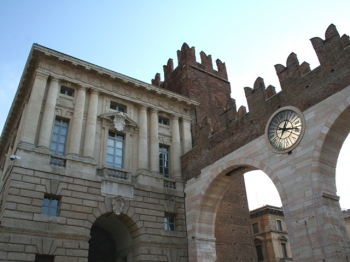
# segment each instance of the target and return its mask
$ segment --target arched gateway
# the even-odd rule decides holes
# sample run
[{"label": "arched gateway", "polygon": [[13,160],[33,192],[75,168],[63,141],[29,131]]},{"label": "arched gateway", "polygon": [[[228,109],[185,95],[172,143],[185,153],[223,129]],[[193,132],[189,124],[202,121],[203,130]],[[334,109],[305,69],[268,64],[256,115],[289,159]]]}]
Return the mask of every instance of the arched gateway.
[{"label": "arched gateway", "polygon": [[[326,30],[326,39],[315,38],[311,39],[321,65],[312,71],[305,62],[300,65],[294,52],[287,58],[287,66],[275,65],[281,85],[282,91],[276,94],[272,86],[266,88],[262,79],[257,79],[253,88],[244,88],[250,110],[248,114],[243,107],[237,113],[234,101],[229,102],[226,111],[222,111],[213,133],[210,122],[205,119],[201,127],[197,128],[197,146],[183,156],[183,174],[189,178],[185,189],[188,237],[189,241],[189,261],[214,261],[218,258],[216,246],[215,225],[219,204],[227,189],[235,183],[235,179],[250,170],[262,170],[271,178],[281,197],[293,254],[293,261],[350,261],[350,245],[336,192],[335,179],[335,169],[340,149],[350,130],[350,72],[349,61],[350,55],[349,38],[346,34],[341,38],[333,24]],[[293,124],[293,119],[287,119],[292,113],[283,110],[293,110],[303,124],[298,127]],[[298,134],[295,138],[289,137],[287,141],[283,141],[292,131]],[[275,121],[278,112],[284,112]],[[273,141],[273,136],[277,136],[278,142]]]},{"label": "arched gateway", "polygon": [[89,241],[89,247],[88,262],[133,262],[133,241],[130,230],[125,224],[134,224],[134,222],[129,222],[132,220],[126,215],[120,215],[118,216],[112,212],[109,212],[99,217],[95,222],[91,228],[91,237]]},{"label": "arched gateway", "polygon": [[225,63],[216,59],[217,70],[213,69],[211,56],[200,52],[201,63],[196,62],[195,49],[185,43],[177,53],[179,65],[175,68],[171,58],[164,67],[164,82],[157,73],[151,85],[36,44],[32,48],[0,140],[0,259],[8,261],[62,261],[68,258],[74,261],[128,261],[162,261],[166,262],[201,261],[257,261],[257,257],[245,195],[243,173],[252,170],[262,170],[274,183],[281,197],[294,262],[350,261],[350,245],[341,212],[335,184],[335,169],[339,151],[350,129],[350,40],[348,35],[340,36],[333,24],[326,31],[325,40],[317,37],[310,39],[321,64],[312,71],[306,62],[299,64],[296,54],[291,53],[285,66],[275,65],[282,91],[277,94],[273,86],[265,87],[263,79],[257,77],[253,88],[244,88],[249,108],[241,107],[237,110],[228,79]]}]

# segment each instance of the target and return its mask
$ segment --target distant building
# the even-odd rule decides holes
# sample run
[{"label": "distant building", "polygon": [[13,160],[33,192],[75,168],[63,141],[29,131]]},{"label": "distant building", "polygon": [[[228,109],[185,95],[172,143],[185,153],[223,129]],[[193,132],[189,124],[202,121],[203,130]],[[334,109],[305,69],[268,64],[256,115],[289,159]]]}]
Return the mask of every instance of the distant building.
[{"label": "distant building", "polygon": [[254,242],[255,248],[257,253],[258,261],[271,262],[286,262],[293,261],[292,256],[288,235],[283,212],[282,208],[267,205],[251,211],[250,212],[250,216],[254,238]]},{"label": "distant building", "polygon": [[349,236],[350,236],[350,209],[346,209],[348,210],[344,210],[342,211],[343,215],[346,225],[346,229]]}]

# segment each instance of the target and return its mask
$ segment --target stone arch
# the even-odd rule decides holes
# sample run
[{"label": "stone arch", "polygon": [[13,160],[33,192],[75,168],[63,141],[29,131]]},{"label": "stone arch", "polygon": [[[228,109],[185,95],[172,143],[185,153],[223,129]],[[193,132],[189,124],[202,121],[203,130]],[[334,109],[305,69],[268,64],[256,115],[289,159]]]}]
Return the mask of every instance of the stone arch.
[{"label": "stone arch", "polygon": [[[318,256],[314,250],[320,249],[319,256],[325,258],[329,258],[335,255],[329,255],[332,251],[340,259],[348,258],[349,252],[350,241],[345,229],[345,223],[341,211],[336,186],[336,167],[339,154],[342,146],[350,130],[350,96],[346,95],[346,98],[339,99],[335,98],[332,106],[323,110],[322,114],[317,115],[319,122],[323,122],[314,143],[311,159],[310,186],[310,194],[307,199],[311,206],[310,210],[309,217],[304,215],[303,220],[306,228],[310,225],[313,227],[314,235],[318,241],[313,242],[310,240],[312,258]],[[293,234],[289,235],[290,242],[296,242],[298,241]],[[319,246],[324,247],[328,246],[328,253]],[[293,254],[293,257],[299,258],[300,254]],[[309,237],[308,232],[306,229],[306,237]],[[307,213],[305,209],[302,212]]]},{"label": "stone arch", "polygon": [[[228,156],[217,163],[209,167],[211,170],[202,170],[202,174],[191,183],[198,185],[196,194],[188,194],[186,198],[186,206],[187,210],[191,210],[189,216],[188,223],[192,223],[188,229],[189,241],[193,241],[188,245],[194,249],[189,250],[190,261],[215,261],[217,258],[215,252],[215,223],[219,204],[225,192],[234,182],[235,178],[247,172],[254,170],[262,170],[272,180],[280,195],[282,202],[286,199],[283,186],[277,177],[270,168],[260,161],[243,157],[230,160]],[[189,183],[186,192],[192,191]]]},{"label": "stone arch", "polygon": [[[104,197],[104,202],[98,202],[97,207],[93,208],[93,212],[89,215],[88,219],[91,224],[88,225],[89,230],[90,229],[92,225],[98,218],[107,213],[113,213],[113,207],[112,203],[113,201],[113,197]],[[123,200],[124,205],[121,211],[121,215],[120,215],[122,218],[124,214],[132,220],[135,227],[138,228],[142,227],[142,223],[139,220],[139,215],[138,215],[134,213],[134,209],[129,207],[130,201],[131,200]]]},{"label": "stone arch", "polygon": [[317,139],[314,152],[313,151],[312,162],[313,170],[312,175],[321,175],[321,180],[318,186],[318,191],[323,191],[336,197],[336,189],[335,180],[337,160],[342,146],[350,131],[350,95],[340,103],[332,108],[324,125]]},{"label": "stone arch", "polygon": [[105,262],[124,261],[131,262],[136,252],[134,252],[135,239],[139,236],[139,231],[135,221],[126,214],[117,215],[113,212],[106,212],[96,219],[96,221],[92,224],[89,243],[89,256],[88,261],[91,262],[100,261],[99,258],[103,257]]}]

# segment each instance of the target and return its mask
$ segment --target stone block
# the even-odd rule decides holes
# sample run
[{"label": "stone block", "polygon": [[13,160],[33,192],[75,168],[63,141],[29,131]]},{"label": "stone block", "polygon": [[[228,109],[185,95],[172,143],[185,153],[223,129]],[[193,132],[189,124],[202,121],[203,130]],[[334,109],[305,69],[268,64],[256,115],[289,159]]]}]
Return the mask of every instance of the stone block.
[{"label": "stone block", "polygon": [[66,255],[70,257],[87,257],[88,255],[88,250],[71,249],[67,249],[66,251]]},{"label": "stone block", "polygon": [[38,250],[36,246],[30,245],[26,245],[25,248],[25,253],[38,254]]},{"label": "stone block", "polygon": [[31,220],[33,219],[33,215],[32,213],[28,213],[24,212],[16,211],[5,210],[3,214],[3,217],[6,218],[14,218],[26,220]]},{"label": "stone block", "polygon": [[78,219],[85,220],[87,219],[87,214],[83,213],[78,213],[70,211],[63,210],[60,212],[60,216],[68,218]]},{"label": "stone block", "polygon": [[31,198],[43,199],[44,198],[44,194],[43,192],[39,192],[30,190],[21,189],[20,192],[20,196]]},{"label": "stone block", "polygon": [[90,213],[88,214],[92,213],[92,208],[90,207],[88,207],[80,205],[76,205],[72,204],[71,207],[71,211],[79,212],[84,213]]},{"label": "stone block", "polygon": [[60,256],[55,256],[55,262],[78,262],[78,257],[74,257]]},{"label": "stone block", "polygon": [[11,261],[23,261],[21,262],[28,261],[33,261],[35,260],[35,256],[34,254],[18,253],[9,252],[7,256],[7,260],[9,261],[13,260]]}]

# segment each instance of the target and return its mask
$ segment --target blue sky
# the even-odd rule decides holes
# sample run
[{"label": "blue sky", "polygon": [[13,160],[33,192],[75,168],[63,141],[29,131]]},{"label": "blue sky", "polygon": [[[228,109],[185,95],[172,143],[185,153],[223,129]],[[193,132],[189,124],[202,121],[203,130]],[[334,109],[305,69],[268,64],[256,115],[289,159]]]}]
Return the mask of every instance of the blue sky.
[{"label": "blue sky", "polygon": [[[273,66],[279,63],[285,65],[287,56],[293,51],[297,54],[300,62],[307,61],[313,69],[319,64],[309,39],[316,36],[323,38],[326,29],[332,23],[336,25],[340,34],[350,34],[350,25],[349,16],[350,0],[320,1],[268,1],[238,1],[234,0],[222,1],[156,1],[152,0],[146,1],[101,1],[77,0],[73,1],[35,0],[1,0],[0,5],[0,31],[1,35],[0,50],[0,131],[2,129],[32,44],[36,43],[149,83],[157,72],[163,74],[163,66],[169,58],[173,58],[175,67],[177,62],[176,52],[185,41],[189,46],[195,46],[198,62],[200,50],[212,55],[213,61],[218,58],[226,63],[233,96],[239,105],[246,105],[243,87],[252,85],[258,76],[264,78],[266,87],[272,83],[279,91],[279,83]],[[280,204],[271,202],[277,197],[272,194],[267,194],[270,190],[249,195],[251,190],[248,183],[248,197],[252,203],[256,200],[254,205],[249,203],[251,209],[265,204]],[[341,204],[343,208],[350,208],[350,197],[343,193],[338,185],[338,192],[341,196]],[[346,167],[340,169],[340,159],[336,179],[346,178]],[[262,184],[257,180],[267,175],[250,175],[253,185]],[[350,180],[344,180],[341,184],[349,184]],[[349,156],[350,150],[340,155]]]}]

